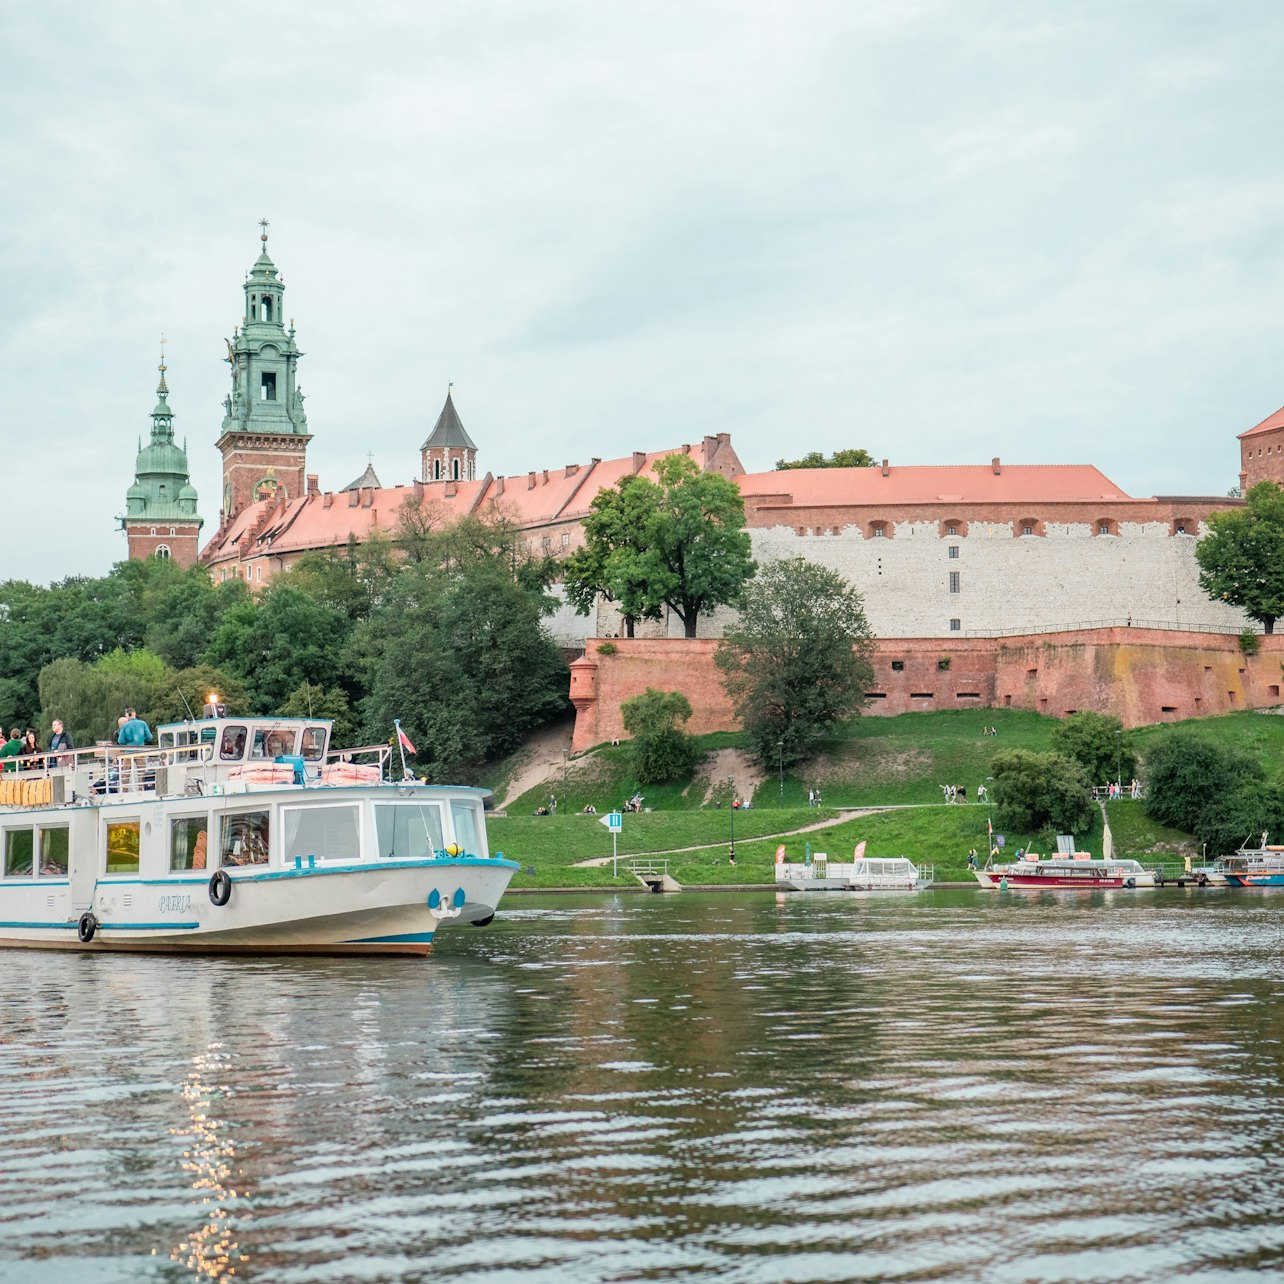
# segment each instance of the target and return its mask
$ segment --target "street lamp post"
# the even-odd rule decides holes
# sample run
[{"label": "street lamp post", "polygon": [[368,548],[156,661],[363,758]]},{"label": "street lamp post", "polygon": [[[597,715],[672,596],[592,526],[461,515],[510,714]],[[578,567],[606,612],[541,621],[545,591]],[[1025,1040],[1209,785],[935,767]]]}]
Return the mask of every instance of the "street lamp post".
[{"label": "street lamp post", "polygon": [[735,796],[733,791],[732,805],[729,812],[730,826],[729,863],[734,865],[735,861],[734,834]]},{"label": "street lamp post", "polygon": [[566,748],[561,751],[563,759],[563,795],[566,796],[568,785],[568,762],[569,752]]},{"label": "street lamp post", "polygon": [[1116,729],[1117,755],[1117,760],[1116,783],[1119,787],[1121,793],[1122,779],[1121,781],[1122,771],[1121,763],[1122,761],[1122,729]]},{"label": "street lamp post", "polygon": [[993,781],[993,776],[987,776],[986,800],[987,808],[987,861],[992,858],[994,850],[994,836],[992,820],[991,786]]},{"label": "street lamp post", "polygon": [[779,793],[780,805],[783,809],[783,751],[784,743],[782,739],[778,744],[779,787]]}]

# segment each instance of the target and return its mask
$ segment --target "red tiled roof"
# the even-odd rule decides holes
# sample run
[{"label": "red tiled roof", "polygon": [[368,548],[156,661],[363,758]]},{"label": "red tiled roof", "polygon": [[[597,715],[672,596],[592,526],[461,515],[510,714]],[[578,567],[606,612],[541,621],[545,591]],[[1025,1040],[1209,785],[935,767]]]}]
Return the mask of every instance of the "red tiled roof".
[{"label": "red tiled roof", "polygon": [[1284,406],[1253,427],[1237,436],[1240,440],[1251,435],[1265,432],[1284,427]]},{"label": "red tiled roof", "polygon": [[782,502],[797,505],[883,505],[1072,502],[1076,501],[1125,500],[1131,498],[1092,465],[1001,465],[996,473],[994,465],[890,466],[885,476],[882,467],[790,470],[745,475],[736,479],[746,499],[780,496]]}]

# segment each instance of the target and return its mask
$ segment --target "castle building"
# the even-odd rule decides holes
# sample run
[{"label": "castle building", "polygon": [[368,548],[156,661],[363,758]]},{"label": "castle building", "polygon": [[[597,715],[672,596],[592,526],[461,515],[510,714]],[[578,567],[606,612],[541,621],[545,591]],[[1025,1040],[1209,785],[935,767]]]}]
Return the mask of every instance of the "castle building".
[{"label": "castle building", "polygon": [[156,405],[152,413],[152,428],[148,445],[139,444],[133,484],[127,489],[125,513],[118,520],[126,535],[129,559],[156,557],[172,559],[185,568],[197,562],[202,518],[197,514],[198,494],[191,484],[186,450],[175,443],[173,429],[173,411],[168,402],[169,392],[165,376],[167,368],[162,357]]},{"label": "castle building", "polygon": [[[217,444],[224,466],[219,529],[199,555],[216,579],[236,577],[260,586],[307,554],[396,534],[410,507],[432,506],[436,522],[497,511],[522,530],[533,554],[564,556],[582,544],[585,518],[596,495],[628,474],[647,474],[665,454],[684,452],[701,468],[734,480],[744,497],[753,554],[759,562],[800,554],[838,570],[862,593],[872,629],[882,639],[946,638],[1044,632],[1113,624],[1236,632],[1248,624],[1241,611],[1208,599],[1199,587],[1194,548],[1211,515],[1243,502],[1226,496],[1131,496],[1091,465],[979,464],[788,470],[747,474],[726,432],[678,447],[509,476],[479,472],[477,445],[463,425],[450,388],[431,432],[421,446],[416,479],[403,485],[383,486],[372,465],[340,491],[322,491],[317,476],[306,471],[307,431],[294,326],[283,324],[284,283],[269,255],[264,221],[261,253],[246,278],[244,316],[226,347],[233,379]],[[173,444],[164,396],[152,443],[169,444],[182,460],[180,483],[159,478],[153,458],[140,450],[138,479],[130,492],[131,556],[151,555],[171,527],[154,519],[161,492],[172,498],[186,482],[186,460]],[[1284,481],[1283,409],[1240,436],[1242,486],[1267,478]],[[603,601],[592,619],[563,609],[549,621],[553,633],[570,646],[622,631],[616,605]],[[700,637],[718,637],[730,614],[722,610],[701,619]],[[643,635],[679,635],[676,620],[642,625]]]},{"label": "castle building", "polygon": [[216,444],[222,456],[223,488],[220,531],[247,508],[262,501],[297,498],[305,494],[308,434],[303,392],[297,381],[298,349],[292,320],[287,331],[283,321],[284,283],[267,252],[267,220],[262,221],[261,252],[244,283],[244,315],[227,344],[226,360],[231,366],[232,390],[225,400],[221,433]]}]

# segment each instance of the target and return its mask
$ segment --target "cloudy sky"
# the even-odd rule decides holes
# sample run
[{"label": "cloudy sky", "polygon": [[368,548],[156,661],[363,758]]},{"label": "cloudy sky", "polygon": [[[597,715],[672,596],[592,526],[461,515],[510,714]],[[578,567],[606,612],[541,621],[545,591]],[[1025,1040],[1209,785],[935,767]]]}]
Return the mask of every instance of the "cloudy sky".
[{"label": "cloudy sky", "polygon": [[681,443],[726,430],[751,472],[806,451],[861,446],[896,463],[1091,462],[1131,494],[1223,494],[1238,478],[1237,435],[1284,402],[1284,170],[1284,6],[1265,0],[841,0],[835,3],[386,0],[164,5],[125,0],[0,5],[0,46],[9,51],[0,91],[0,456],[9,506],[0,575],[40,581],[105,572],[126,548],[115,528],[153,401],[162,331],[177,434],[186,439],[208,537],[217,524],[221,474],[215,445],[230,377],[223,361],[264,216],[298,333],[311,431],[309,466],[333,490],[374,464],[384,484],[410,481],[449,382],[484,469],[507,474]]}]

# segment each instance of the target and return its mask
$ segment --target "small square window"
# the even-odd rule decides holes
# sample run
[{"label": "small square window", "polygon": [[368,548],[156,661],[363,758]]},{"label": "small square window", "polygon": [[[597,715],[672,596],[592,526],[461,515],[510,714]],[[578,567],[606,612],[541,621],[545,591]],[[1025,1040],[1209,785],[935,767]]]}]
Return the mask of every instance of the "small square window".
[{"label": "small square window", "polygon": [[570,540],[570,531],[565,531],[561,533],[561,546],[564,548],[569,546]]},{"label": "small square window", "polygon": [[961,620],[958,618],[950,618],[949,625],[950,631],[961,631]]},{"label": "small square window", "polygon": [[900,672],[904,670],[904,661],[900,660],[891,660],[891,670]]},{"label": "small square window", "polygon": [[948,555],[949,559],[958,559],[959,555],[959,547],[955,545],[953,546],[949,546]]},{"label": "small square window", "polygon": [[873,536],[876,538],[881,538],[885,537],[885,532],[883,526],[875,526],[873,529]]},{"label": "small square window", "polygon": [[1034,529],[1032,525],[1027,524],[1022,527],[1022,536],[1033,536],[1034,532]]},{"label": "small square window", "polygon": [[956,537],[958,533],[957,526],[953,525],[947,526],[947,535],[950,537]]}]

